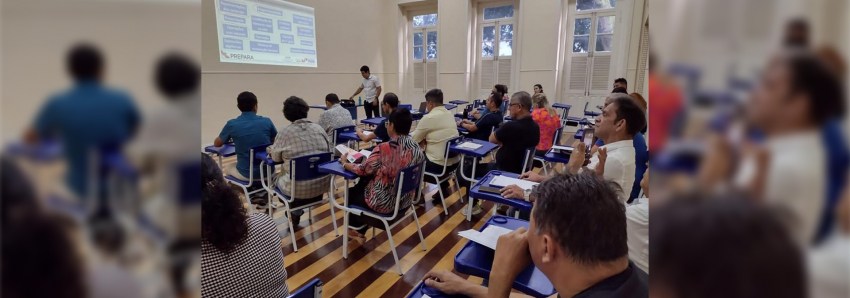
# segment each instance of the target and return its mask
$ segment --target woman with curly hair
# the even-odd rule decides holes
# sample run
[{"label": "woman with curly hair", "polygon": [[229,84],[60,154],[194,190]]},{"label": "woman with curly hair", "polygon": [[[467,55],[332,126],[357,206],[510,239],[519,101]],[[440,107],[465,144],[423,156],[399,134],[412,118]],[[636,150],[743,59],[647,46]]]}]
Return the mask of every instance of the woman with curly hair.
[{"label": "woman with curly hair", "polygon": [[225,184],[221,170],[209,155],[202,154],[202,247],[201,284],[203,297],[286,297],[289,291],[286,282],[287,276],[284,266],[280,237],[273,219],[264,214],[258,213],[248,216],[246,210],[237,194]]}]

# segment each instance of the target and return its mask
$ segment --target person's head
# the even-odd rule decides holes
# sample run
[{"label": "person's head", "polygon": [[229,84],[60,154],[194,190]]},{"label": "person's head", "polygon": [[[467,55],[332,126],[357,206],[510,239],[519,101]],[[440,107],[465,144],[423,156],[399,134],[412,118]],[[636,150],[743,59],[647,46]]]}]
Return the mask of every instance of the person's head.
[{"label": "person's head", "polygon": [[248,233],[247,218],[247,212],[239,197],[225,182],[221,171],[216,162],[209,156],[201,153],[202,157],[201,187],[202,191],[202,239],[225,253],[229,252],[245,239]]},{"label": "person's head", "polygon": [[537,93],[533,95],[532,96],[532,107],[535,109],[545,109],[549,114],[550,115],[557,115],[557,112],[551,107],[549,101],[548,103],[548,99],[544,93]]},{"label": "person's head", "polygon": [[75,46],[67,53],[67,67],[70,74],[75,81],[92,80],[101,80],[103,75],[104,59],[99,49],[92,45],[83,43]]},{"label": "person's head", "polygon": [[624,78],[619,78],[614,81],[613,88],[622,88],[627,89],[627,80]]},{"label": "person's head", "polygon": [[531,214],[528,238],[530,255],[535,266],[551,279],[561,268],[591,269],[627,258],[628,253],[625,208],[617,196],[619,188],[614,182],[608,181],[589,171],[576,175],[558,174],[540,183],[532,194],[533,206]]},{"label": "person's head", "polygon": [[532,104],[531,95],[524,91],[514,93],[511,97],[508,109],[510,115],[513,119],[517,119],[522,116],[529,115]]},{"label": "person's head", "polygon": [[486,103],[486,108],[490,111],[494,111],[499,110],[503,103],[503,99],[504,95],[501,93],[497,91],[498,92],[492,92]]},{"label": "person's head", "polygon": [[388,134],[392,137],[395,137],[401,135],[409,135],[410,130],[412,125],[412,116],[409,110],[405,109],[395,109],[389,116],[386,122]]},{"label": "person's head", "polygon": [[298,120],[307,118],[309,107],[307,103],[302,99],[296,96],[291,96],[284,101],[283,110],[284,117],[290,122],[294,122]]},{"label": "person's head", "polygon": [[253,93],[248,91],[244,91],[237,96],[237,106],[241,112],[257,112],[258,106],[258,102],[257,97]]},{"label": "person's head", "polygon": [[632,139],[646,124],[646,116],[644,111],[629,95],[620,93],[611,93],[606,100],[601,115],[597,117],[595,131],[596,135],[606,143],[628,139]]},{"label": "person's head", "polygon": [[809,31],[809,25],[808,21],[802,18],[798,18],[789,21],[786,26],[784,34],[784,38],[783,42],[786,47],[807,47],[809,44],[809,40],[810,36]]},{"label": "person's head", "polygon": [[694,298],[723,297],[733,298],[754,297],[806,297],[804,264],[801,252],[786,229],[783,221],[775,211],[761,204],[755,204],[751,198],[737,195],[724,194],[716,197],[684,196],[674,198],[652,210],[652,227],[649,232],[653,281],[649,285],[654,297],[667,298],[689,297]]},{"label": "person's head", "polygon": [[361,74],[364,79],[368,79],[371,74],[370,71],[369,67],[365,65],[363,65],[360,69]]},{"label": "person's head", "polygon": [[382,108],[385,113],[385,114],[389,114],[395,109],[396,109],[399,104],[399,100],[396,94],[390,92],[385,94],[383,100],[382,104]]},{"label": "person's head", "polygon": [[645,110],[649,109],[648,108],[648,105],[646,100],[644,98],[640,93],[632,93],[628,95],[634,100]]},{"label": "person's head", "polygon": [[506,85],[500,84],[496,84],[498,85],[495,85],[492,91],[495,92],[497,91],[503,94],[507,94],[508,92],[508,88]]},{"label": "person's head", "polygon": [[616,93],[629,94],[626,89],[627,88],[621,87],[617,87],[613,89],[611,93]]},{"label": "person's head", "polygon": [[543,88],[541,84],[535,84],[533,90],[534,88],[534,94],[543,93]]},{"label": "person's head", "polygon": [[426,102],[427,106],[427,110],[430,112],[434,107],[441,106],[443,105],[443,94],[441,90],[442,89],[430,89],[425,95]]},{"label": "person's head", "polygon": [[20,219],[25,219],[28,214],[41,211],[37,196],[29,177],[12,159],[6,156],[0,156],[0,172],[3,173],[0,177],[0,221],[2,221],[2,226],[7,226],[11,220]]},{"label": "person's head", "polygon": [[766,70],[761,81],[752,92],[747,111],[748,122],[769,135],[773,133],[785,131],[798,131],[818,126],[827,121],[837,117],[843,117],[845,109],[843,88],[834,73],[821,62],[816,56],[803,52],[795,52],[777,56],[768,63]]},{"label": "person's head", "polygon": [[177,53],[170,53],[159,60],[157,67],[155,81],[159,91],[169,99],[176,99],[181,98],[185,95],[194,93],[198,91],[200,83],[200,70],[197,64],[189,58]]},{"label": "person's head", "polygon": [[331,93],[327,94],[325,99],[326,107],[330,108],[332,106],[340,103],[340,100],[338,96],[334,93]]}]

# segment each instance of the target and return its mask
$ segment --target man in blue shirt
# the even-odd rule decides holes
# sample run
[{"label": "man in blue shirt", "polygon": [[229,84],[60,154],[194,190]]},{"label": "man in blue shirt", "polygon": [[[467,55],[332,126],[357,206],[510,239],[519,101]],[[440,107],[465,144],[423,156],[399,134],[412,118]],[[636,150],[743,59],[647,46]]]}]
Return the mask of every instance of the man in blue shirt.
[{"label": "man in blue shirt", "polygon": [[[272,142],[278,133],[273,123],[269,118],[257,115],[258,105],[257,97],[251,92],[246,91],[239,94],[237,98],[237,106],[242,113],[239,117],[228,121],[214,142],[215,147],[219,147],[224,145],[226,141],[232,140],[235,146],[235,150],[237,157],[237,161],[236,165],[230,164],[225,167],[224,171],[225,175],[230,175],[240,180],[247,181],[251,178],[258,181],[260,178],[260,168],[249,165],[249,160],[250,148]],[[250,176],[253,170],[253,177]]]},{"label": "man in blue shirt", "polygon": [[103,57],[99,50],[90,45],[79,45],[71,49],[67,57],[67,67],[75,83],[70,89],[53,95],[37,114],[32,128],[26,133],[25,141],[32,145],[43,139],[58,138],[62,143],[67,164],[66,183],[72,192],[84,199],[88,193],[89,155],[96,150],[117,150],[133,136],[140,124],[140,115],[130,95],[125,92],[103,86],[101,82],[103,75]]}]

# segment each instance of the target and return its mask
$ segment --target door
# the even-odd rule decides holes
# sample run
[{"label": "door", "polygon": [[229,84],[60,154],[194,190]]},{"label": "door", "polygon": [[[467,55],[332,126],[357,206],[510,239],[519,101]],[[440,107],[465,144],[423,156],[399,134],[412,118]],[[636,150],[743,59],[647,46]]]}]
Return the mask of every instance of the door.
[{"label": "door", "polygon": [[412,83],[410,91],[412,96],[417,97],[424,94],[429,90],[437,88],[437,82],[438,78],[437,73],[437,43],[438,39],[437,22],[437,13],[416,15],[411,18],[410,37],[410,43],[411,47],[410,52],[412,55],[410,62]]},{"label": "door", "polygon": [[478,100],[487,98],[496,84],[502,84],[513,90],[513,71],[515,63],[514,44],[516,25],[514,15],[514,5],[496,5],[489,7],[484,7],[480,12],[478,35],[478,46],[479,50],[478,61]]}]

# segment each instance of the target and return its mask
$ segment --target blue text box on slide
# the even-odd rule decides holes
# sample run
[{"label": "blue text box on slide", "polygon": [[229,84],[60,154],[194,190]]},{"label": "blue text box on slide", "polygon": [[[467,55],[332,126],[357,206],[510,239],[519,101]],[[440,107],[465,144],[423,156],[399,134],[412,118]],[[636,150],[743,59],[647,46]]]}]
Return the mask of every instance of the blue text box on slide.
[{"label": "blue text box on slide", "polygon": [[287,31],[291,31],[291,22],[286,21],[278,20],[277,25],[279,30]]},{"label": "blue text box on slide", "polygon": [[292,53],[301,54],[309,54],[314,55],[316,54],[315,50],[309,49],[290,48],[290,52]]},{"label": "blue text box on slide", "polygon": [[294,44],[294,36],[289,34],[281,34],[281,43],[290,44]]},{"label": "blue text box on slide", "polygon": [[226,35],[241,37],[248,37],[247,27],[229,25],[227,24],[223,24],[223,34]]},{"label": "blue text box on slide", "polygon": [[293,14],[292,17],[294,23],[300,25],[313,26],[313,18],[309,17],[306,17]]},{"label": "blue text box on slide", "polygon": [[243,4],[239,3],[222,0],[220,0],[219,3],[220,10],[223,12],[233,13],[243,15],[247,15],[247,6]]},{"label": "blue text box on slide", "polygon": [[273,15],[279,16],[283,16],[283,12],[279,10],[274,9],[261,6],[257,6],[257,11],[260,12]]},{"label": "blue text box on slide", "polygon": [[299,27],[297,30],[298,34],[298,36],[304,37],[308,37],[313,38],[314,36],[314,30],[309,28],[303,28]]},{"label": "blue text box on slide", "polygon": [[259,40],[266,41],[270,41],[270,36],[268,35],[258,34],[254,34],[254,39]]},{"label": "blue text box on slide", "polygon": [[273,33],[273,23],[271,19],[263,17],[255,16],[251,16],[252,26],[252,30],[257,31],[271,33]]},{"label": "blue text box on slide", "polygon": [[243,50],[243,41],[239,39],[228,38],[224,37],[226,38],[223,38],[223,45],[225,49],[242,50]]},{"label": "blue text box on slide", "polygon": [[246,21],[245,18],[228,15],[223,15],[224,20],[227,21],[236,23],[245,24]]},{"label": "blue text box on slide", "polygon": [[250,44],[251,51],[255,52],[270,53],[279,53],[279,45],[277,44],[254,41],[251,41]]},{"label": "blue text box on slide", "polygon": [[306,46],[313,46],[313,41],[305,40],[301,40],[300,43],[301,45]]}]

